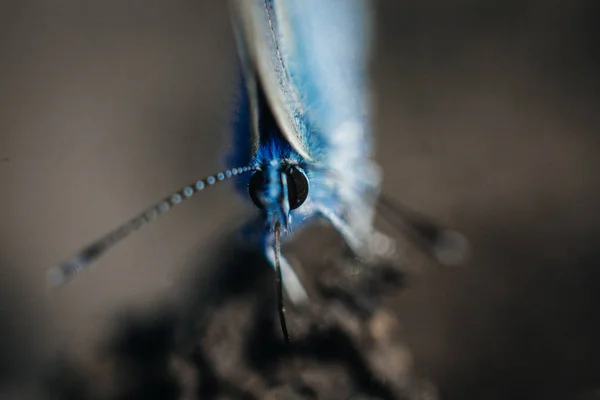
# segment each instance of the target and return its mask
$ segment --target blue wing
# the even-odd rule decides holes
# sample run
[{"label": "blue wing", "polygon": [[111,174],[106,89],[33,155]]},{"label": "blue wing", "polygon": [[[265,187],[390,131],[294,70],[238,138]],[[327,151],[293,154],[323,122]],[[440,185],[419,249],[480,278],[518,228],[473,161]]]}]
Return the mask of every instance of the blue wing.
[{"label": "blue wing", "polygon": [[342,135],[347,149],[350,140],[365,153],[370,151],[368,76],[367,70],[370,53],[371,26],[370,9],[366,0],[287,0],[283,1],[263,0],[233,0],[232,4],[234,11],[234,27],[237,31],[241,55],[247,60],[243,64],[255,69],[246,71],[245,76],[251,91],[255,79],[259,78],[275,117],[285,137],[298,153],[309,161],[331,156],[340,140],[336,136]]},{"label": "blue wing", "polygon": [[371,134],[369,117],[368,68],[371,34],[370,9],[366,0],[289,0],[275,3],[274,11],[280,27],[282,52],[285,56],[283,61],[289,74],[294,88],[300,92],[307,118],[311,126],[311,134],[321,136],[324,142],[329,145],[328,156],[340,146],[346,151],[350,141],[363,152],[369,152]]},{"label": "blue wing", "polygon": [[301,122],[303,118],[303,110],[302,103],[295,86],[291,81],[286,69],[286,62],[280,47],[281,43],[274,18],[272,2],[262,0],[231,0],[231,5],[234,31],[237,39],[239,53],[242,61],[244,79],[248,96],[250,100],[249,108],[252,128],[252,133],[255,143],[252,150],[257,151],[259,133],[257,124],[258,112],[257,96],[258,86],[262,88],[269,104],[271,111],[283,134],[288,141],[300,155],[307,160],[312,160],[306,140],[307,136],[306,124]]}]

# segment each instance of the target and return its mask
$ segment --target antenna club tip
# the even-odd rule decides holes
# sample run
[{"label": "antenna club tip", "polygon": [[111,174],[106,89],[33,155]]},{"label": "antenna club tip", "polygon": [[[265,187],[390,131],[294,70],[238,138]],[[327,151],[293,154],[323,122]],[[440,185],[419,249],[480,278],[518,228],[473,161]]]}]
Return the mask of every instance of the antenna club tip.
[{"label": "antenna club tip", "polygon": [[50,289],[53,289],[63,284],[68,280],[66,275],[60,266],[54,266],[47,271],[46,276],[47,284]]},{"label": "antenna club tip", "polygon": [[465,262],[469,255],[470,251],[470,247],[468,239],[464,235],[457,231],[448,229],[443,229],[440,233],[433,249],[435,257],[441,264],[451,266],[456,266]]}]

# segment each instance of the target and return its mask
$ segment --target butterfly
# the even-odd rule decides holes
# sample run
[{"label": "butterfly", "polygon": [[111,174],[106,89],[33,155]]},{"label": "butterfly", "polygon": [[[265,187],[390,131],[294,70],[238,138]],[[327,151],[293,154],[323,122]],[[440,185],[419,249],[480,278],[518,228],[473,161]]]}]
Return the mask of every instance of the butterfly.
[{"label": "butterfly", "polygon": [[281,253],[281,242],[317,219],[325,219],[336,229],[354,254],[367,261],[383,255],[381,248],[390,253],[390,246],[381,246],[381,241],[392,240],[374,230],[373,223],[377,209],[406,226],[433,249],[452,233],[396,205],[381,195],[382,171],[373,158],[370,89],[368,69],[372,45],[372,12],[369,0],[229,0],[231,19],[240,62],[240,87],[233,127],[233,149],[226,158],[231,168],[190,184],[174,193],[88,246],[48,272],[50,284],[56,286],[64,283],[130,234],[195,194],[222,181],[232,179],[237,190],[258,208],[260,215],[243,229],[243,235],[263,253],[276,272],[279,317],[284,338],[289,341],[283,299],[283,289],[295,305],[308,302],[307,293],[290,264]]}]

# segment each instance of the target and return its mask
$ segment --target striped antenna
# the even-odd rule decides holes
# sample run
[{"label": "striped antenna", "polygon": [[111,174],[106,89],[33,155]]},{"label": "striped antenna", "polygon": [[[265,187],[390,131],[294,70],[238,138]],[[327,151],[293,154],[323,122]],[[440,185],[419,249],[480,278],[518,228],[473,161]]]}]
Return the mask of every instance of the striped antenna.
[{"label": "striped antenna", "polygon": [[198,181],[185,187],[142,212],[135,217],[84,248],[63,263],[49,269],[47,275],[48,285],[53,288],[62,285],[71,279],[80,271],[88,268],[92,262],[99,258],[107,251],[132,233],[156,219],[159,215],[163,214],[205,188],[232,177],[238,175],[254,170],[254,167],[246,166],[224,171],[217,174]]}]

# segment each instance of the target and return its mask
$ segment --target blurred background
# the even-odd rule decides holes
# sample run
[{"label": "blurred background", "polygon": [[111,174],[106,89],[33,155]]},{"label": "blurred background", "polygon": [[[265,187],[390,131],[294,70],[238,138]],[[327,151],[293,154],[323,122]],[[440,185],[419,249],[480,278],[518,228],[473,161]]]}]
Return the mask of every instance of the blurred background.
[{"label": "blurred background", "polygon": [[[373,64],[377,158],[384,170],[384,191],[410,206],[468,234],[474,250],[469,264],[460,268],[424,268],[410,287],[393,301],[417,368],[439,387],[442,398],[480,399],[495,398],[593,399],[600,387],[598,308],[600,297],[599,247],[600,217],[599,143],[600,60],[596,30],[600,8],[595,2],[538,0],[494,2],[456,1],[377,1],[377,47]],[[59,351],[84,352],[104,336],[118,310],[151,308],[178,295],[176,280],[190,255],[215,239],[215,231],[240,223],[254,210],[225,185],[206,192],[116,247],[90,270],[52,296],[45,290],[45,270],[171,191],[220,170],[230,142],[229,124],[236,81],[236,55],[225,3],[196,0],[62,1],[23,0],[0,3],[0,322],[0,385],[6,393],[25,386]]]}]

